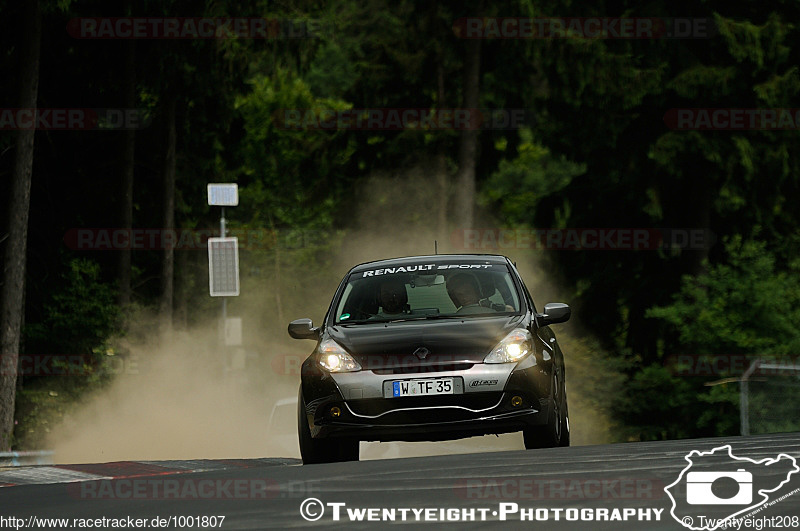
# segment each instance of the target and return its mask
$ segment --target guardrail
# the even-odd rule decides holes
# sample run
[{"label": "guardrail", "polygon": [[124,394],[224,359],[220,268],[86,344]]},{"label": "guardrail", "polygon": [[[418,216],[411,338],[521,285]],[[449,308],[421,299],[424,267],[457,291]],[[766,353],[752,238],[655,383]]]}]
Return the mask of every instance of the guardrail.
[{"label": "guardrail", "polygon": [[38,465],[44,465],[53,464],[53,459],[54,451],[50,450],[41,450],[39,451],[22,451],[0,452],[0,466],[15,466]]}]

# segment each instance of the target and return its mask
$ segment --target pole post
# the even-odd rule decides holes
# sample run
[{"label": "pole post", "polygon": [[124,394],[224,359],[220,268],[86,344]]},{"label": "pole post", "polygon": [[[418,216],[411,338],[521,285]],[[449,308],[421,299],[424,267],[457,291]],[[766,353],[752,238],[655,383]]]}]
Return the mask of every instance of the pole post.
[{"label": "pole post", "polygon": [[749,411],[748,394],[749,390],[748,381],[744,379],[741,381],[740,398],[740,427],[741,435],[745,436],[749,435]]},{"label": "pole post", "polygon": [[759,359],[752,362],[752,363],[742,376],[740,388],[740,431],[742,436],[750,435],[749,414],[749,378],[761,364],[761,360]]},{"label": "pole post", "polygon": [[[226,322],[227,316],[227,297],[222,297],[221,316],[221,332],[220,334],[222,347],[224,351],[225,345]],[[225,205],[221,207],[220,230],[220,238],[226,238],[226,232]]]},{"label": "pole post", "polygon": [[[224,278],[225,289],[217,289],[213,274],[214,252],[211,245],[211,239],[209,239],[209,290],[212,297],[221,295],[221,320],[219,338],[223,353],[225,349],[227,326],[227,295],[234,296],[239,295],[238,252],[237,240],[233,238],[232,246],[234,263],[233,271],[228,271],[231,264],[227,263],[220,263],[219,267],[223,268],[223,275],[232,274],[235,280],[235,288],[231,289],[226,283],[230,278]],[[215,243],[220,243],[219,251],[226,257],[229,250],[228,246],[229,242],[224,241],[227,236],[225,212],[225,206],[235,206],[239,205],[238,190],[238,183],[207,183],[208,206],[220,206],[220,238],[214,238]]]}]

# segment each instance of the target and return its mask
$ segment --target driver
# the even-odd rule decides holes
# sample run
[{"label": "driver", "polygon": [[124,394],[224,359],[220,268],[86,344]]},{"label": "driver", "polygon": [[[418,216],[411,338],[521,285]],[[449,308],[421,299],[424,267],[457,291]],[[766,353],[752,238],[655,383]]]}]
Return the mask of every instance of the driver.
[{"label": "driver", "polygon": [[408,301],[408,297],[405,285],[402,279],[391,279],[383,282],[380,286],[378,296],[378,300],[381,307],[380,312],[374,317],[379,318],[392,318],[404,315]]},{"label": "driver", "polygon": [[475,278],[465,273],[458,273],[447,281],[447,292],[454,304],[458,309],[456,313],[461,314],[473,314],[486,313],[487,309],[480,305],[480,292],[478,284]]}]

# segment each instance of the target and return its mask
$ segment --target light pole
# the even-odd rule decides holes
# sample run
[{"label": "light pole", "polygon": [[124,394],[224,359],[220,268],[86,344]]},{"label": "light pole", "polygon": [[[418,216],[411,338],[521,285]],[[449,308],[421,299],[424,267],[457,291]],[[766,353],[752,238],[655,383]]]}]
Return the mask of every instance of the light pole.
[{"label": "light pole", "polygon": [[209,291],[211,297],[222,297],[221,319],[220,332],[222,345],[225,346],[225,337],[227,318],[227,296],[239,296],[240,286],[239,280],[238,237],[227,237],[226,229],[225,206],[238,206],[238,185],[234,183],[209,183],[208,188],[208,205],[221,207],[220,230],[220,238],[208,238],[209,274]]}]

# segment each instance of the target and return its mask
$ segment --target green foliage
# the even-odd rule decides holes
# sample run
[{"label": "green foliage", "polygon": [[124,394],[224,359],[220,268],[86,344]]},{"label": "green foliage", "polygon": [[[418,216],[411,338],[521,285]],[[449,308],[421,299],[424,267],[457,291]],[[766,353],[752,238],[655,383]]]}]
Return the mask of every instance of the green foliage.
[{"label": "green foliage", "polygon": [[563,156],[555,156],[546,148],[534,141],[532,131],[524,127],[520,132],[519,144],[516,158],[512,160],[501,160],[497,169],[483,185],[483,200],[498,205],[501,218],[511,225],[522,225],[529,221],[539,201],[547,196],[557,194],[577,176],[585,172],[586,166],[569,161]]},{"label": "green foliage", "polygon": [[68,261],[66,270],[61,276],[61,289],[53,294],[51,300],[44,305],[44,317],[41,322],[29,324],[26,329],[29,342],[46,347],[50,352],[62,354],[87,354],[103,344],[115,329],[119,315],[119,311],[114,298],[115,294],[112,287],[101,281],[99,264],[87,259],[75,258]]},{"label": "green foliage", "polygon": [[[684,275],[680,289],[671,304],[652,308],[645,313],[647,317],[661,320],[669,324],[668,333],[674,338],[666,343],[661,354],[666,364],[676,355],[688,355],[696,360],[696,368],[711,358],[756,360],[795,355],[800,345],[800,332],[796,325],[800,316],[800,275],[796,264],[790,265],[788,270],[778,270],[775,258],[765,243],[736,236],[725,241],[726,261],[716,264],[705,263],[706,271],[698,276]],[[634,373],[626,385],[626,399],[618,404],[617,411],[626,424],[642,438],[669,438],[694,436],[700,434],[711,436],[733,435],[739,433],[739,384],[734,381],[725,383],[724,377],[738,378],[742,374],[729,363],[726,371],[716,374],[673,374],[666,366],[650,365]],[[765,404],[763,398],[753,408],[774,409],[778,404]],[[774,395],[767,400],[779,402]],[[750,366],[750,361],[738,366]]]},{"label": "green foliage", "polygon": [[[342,130],[330,130],[318,127],[323,111],[343,110],[350,107],[346,102],[315,97],[306,83],[280,69],[274,77],[256,75],[250,82],[250,91],[236,99],[236,107],[242,118],[246,135],[241,146],[240,171],[244,178],[242,190],[243,205],[237,214],[245,218],[251,227],[283,228],[288,227],[322,228],[330,226],[337,201],[346,181],[342,169],[347,163],[354,149]],[[302,123],[309,119],[308,127],[296,127],[297,122]]]},{"label": "green foliage", "polygon": [[326,43],[319,51],[311,64],[305,79],[314,94],[325,98],[342,98],[352,87],[356,80],[355,66],[346,52],[342,48],[336,41]]},{"label": "green foliage", "polygon": [[767,65],[772,65],[776,61],[784,61],[789,57],[790,47],[784,43],[794,26],[784,21],[777,12],[770,12],[764,24],[759,25],[749,20],[735,20],[715,13],[715,22],[720,34],[724,39],[730,54],[738,63],[750,63],[748,67],[755,68],[756,73]]},{"label": "green foliage", "polygon": [[115,290],[100,279],[100,265],[88,259],[74,258],[67,262],[66,269],[60,277],[60,289],[54,292],[50,300],[44,304],[44,317],[41,322],[28,324],[25,328],[26,342],[26,361],[21,365],[23,387],[17,394],[15,418],[19,421],[19,428],[15,432],[15,447],[27,449],[40,447],[49,431],[63,416],[74,403],[87,393],[108,384],[119,368],[120,358],[109,345],[110,337],[117,332],[120,314],[115,301]]},{"label": "green foliage", "polygon": [[613,405],[614,414],[623,424],[622,432],[631,440],[661,440],[708,436],[728,436],[739,434],[739,383],[727,383],[710,386],[704,385],[704,379],[673,373],[668,367],[652,364],[637,371],[624,384],[624,393]]},{"label": "green foliage", "polygon": [[681,288],[671,305],[651,308],[646,316],[662,319],[674,326],[680,346],[696,354],[746,354],[755,358],[795,354],[800,350],[800,329],[796,326],[800,319],[800,269],[796,263],[790,265],[788,270],[777,270],[775,257],[768,251],[765,243],[735,236],[725,242],[727,261],[712,265],[706,262],[707,272],[695,277],[684,275]]},{"label": "green foliage", "polygon": [[[694,408],[697,412],[696,426],[702,433],[717,436],[739,435],[740,431],[739,403],[740,399],[740,386],[738,382],[727,382],[725,383],[716,383],[697,391],[697,404]],[[685,411],[691,411],[688,407]],[[689,428],[693,426],[688,423]]]},{"label": "green foliage", "polygon": [[615,414],[625,423],[624,431],[630,440],[659,440],[689,437],[697,432],[688,420],[688,407],[692,402],[692,396],[688,382],[670,373],[665,367],[657,365],[648,365],[637,372],[624,384],[624,395],[614,403]]}]

